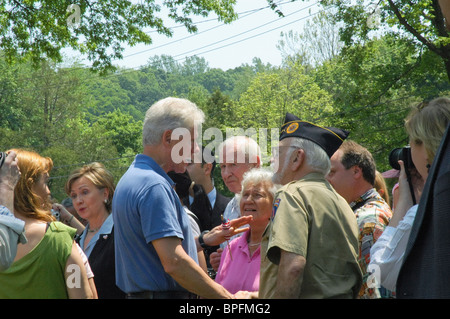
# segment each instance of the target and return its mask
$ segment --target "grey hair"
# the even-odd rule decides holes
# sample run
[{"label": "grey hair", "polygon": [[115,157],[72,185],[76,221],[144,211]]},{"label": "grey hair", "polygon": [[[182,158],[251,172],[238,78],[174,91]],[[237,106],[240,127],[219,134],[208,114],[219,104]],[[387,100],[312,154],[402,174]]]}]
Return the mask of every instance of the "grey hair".
[{"label": "grey hair", "polygon": [[[237,149],[238,159],[238,163],[244,163],[246,160],[250,163],[256,164],[257,162],[256,155],[260,160],[262,159],[260,146],[258,144],[255,140],[247,136],[239,135],[241,136],[233,136],[228,138],[220,144],[218,148],[219,152],[219,161],[221,161],[223,154],[223,150],[227,148],[233,147],[236,145]],[[224,162],[228,163],[230,159],[226,158]]]},{"label": "grey hair", "polygon": [[156,145],[160,143],[163,133],[167,130],[173,130],[177,128],[185,128],[190,129],[194,128],[194,125],[199,125],[204,122],[205,116],[202,110],[197,107],[197,105],[186,99],[169,97],[156,102],[147,110],[143,125],[143,145]]},{"label": "grey hair", "polygon": [[267,168],[253,168],[245,173],[243,176],[241,193],[239,195],[239,200],[246,186],[250,183],[254,184],[254,185],[266,182],[272,185],[268,190],[271,193],[273,200],[277,191],[282,185],[273,183],[272,178],[274,173]]},{"label": "grey hair", "polygon": [[[306,161],[307,165],[315,172],[322,174],[325,176],[328,174],[331,168],[330,159],[324,149],[323,149],[317,144],[309,140],[301,138],[290,138],[291,142],[290,146],[291,146],[305,150]],[[292,148],[291,152],[295,151]]]}]

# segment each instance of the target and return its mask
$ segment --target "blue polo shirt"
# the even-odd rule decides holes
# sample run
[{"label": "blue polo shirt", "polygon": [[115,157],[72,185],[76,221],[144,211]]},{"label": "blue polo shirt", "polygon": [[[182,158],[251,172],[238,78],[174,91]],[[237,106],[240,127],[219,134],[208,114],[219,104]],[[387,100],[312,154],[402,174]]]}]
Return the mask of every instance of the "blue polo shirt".
[{"label": "blue polo shirt", "polygon": [[191,231],[189,218],[182,206],[179,198],[173,188],[174,183],[159,165],[151,158],[140,153],[117,184],[113,199],[112,209],[115,231],[116,283],[119,288],[126,293],[145,291],[186,291],[173,278],[166,273],[152,244],[153,240],[168,237],[179,237],[182,241],[182,246],[189,256],[198,262],[195,242]]}]

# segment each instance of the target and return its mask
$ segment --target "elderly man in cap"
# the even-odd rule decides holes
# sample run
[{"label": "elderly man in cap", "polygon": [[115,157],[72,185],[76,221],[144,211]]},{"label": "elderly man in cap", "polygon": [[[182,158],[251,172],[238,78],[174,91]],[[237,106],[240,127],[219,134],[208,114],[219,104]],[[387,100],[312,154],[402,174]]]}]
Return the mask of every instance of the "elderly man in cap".
[{"label": "elderly man in cap", "polygon": [[276,193],[271,220],[263,236],[261,247],[261,268],[259,298],[353,298],[357,296],[362,283],[362,275],[358,262],[358,229],[355,217],[347,202],[335,191],[325,178],[330,169],[330,158],[348,135],[348,132],[335,128],[327,128],[303,121],[288,112],[280,135],[279,156],[275,159],[278,169],[275,173],[274,181],[285,185]]}]

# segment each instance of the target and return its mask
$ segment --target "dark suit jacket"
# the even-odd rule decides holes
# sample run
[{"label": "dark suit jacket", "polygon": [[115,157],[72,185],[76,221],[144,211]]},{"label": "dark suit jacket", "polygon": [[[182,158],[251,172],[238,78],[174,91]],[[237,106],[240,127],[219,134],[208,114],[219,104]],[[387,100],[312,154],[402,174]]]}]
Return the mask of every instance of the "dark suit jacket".
[{"label": "dark suit jacket", "polygon": [[396,292],[398,298],[450,298],[450,146],[449,125],[447,129],[432,165],[422,194],[406,250],[403,264],[398,276]]},{"label": "dark suit jacket", "polygon": [[228,203],[230,202],[231,198],[225,196],[221,194],[217,191],[216,199],[214,207],[212,211],[212,219],[211,224],[212,228],[221,224],[222,223],[221,218],[221,214],[222,216]]},{"label": "dark suit jacket", "polygon": [[114,236],[114,227],[111,233],[106,235],[101,234],[88,259],[89,263],[94,274],[94,281],[96,286],[99,299],[124,299],[126,294],[118,288],[115,283],[115,259]]},{"label": "dark suit jacket", "polygon": [[221,194],[216,190],[216,199],[214,207],[212,208],[206,193],[204,192],[203,187],[196,185],[194,187],[194,200],[192,204],[188,208],[198,217],[199,223],[200,231],[209,230],[221,224],[221,217],[228,203],[231,199]]}]

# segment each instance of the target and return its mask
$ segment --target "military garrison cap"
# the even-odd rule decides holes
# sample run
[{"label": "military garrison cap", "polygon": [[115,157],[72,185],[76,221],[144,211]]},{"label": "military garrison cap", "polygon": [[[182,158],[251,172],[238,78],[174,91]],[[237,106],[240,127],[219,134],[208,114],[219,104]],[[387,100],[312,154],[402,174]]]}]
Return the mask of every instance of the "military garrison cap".
[{"label": "military garrison cap", "polygon": [[324,127],[305,121],[303,121],[291,113],[286,113],[285,121],[281,129],[279,140],[289,137],[295,137],[307,139],[317,144],[326,151],[326,152],[330,158],[349,135],[349,132],[344,130],[332,127]]}]

